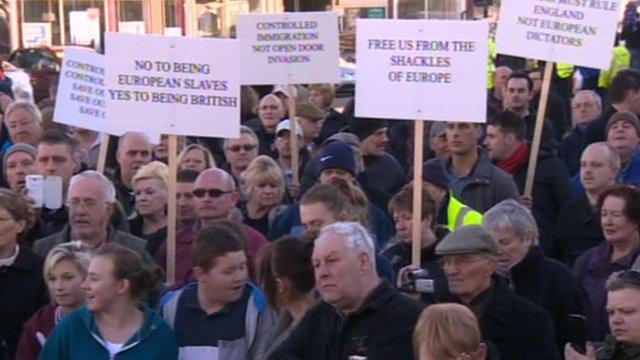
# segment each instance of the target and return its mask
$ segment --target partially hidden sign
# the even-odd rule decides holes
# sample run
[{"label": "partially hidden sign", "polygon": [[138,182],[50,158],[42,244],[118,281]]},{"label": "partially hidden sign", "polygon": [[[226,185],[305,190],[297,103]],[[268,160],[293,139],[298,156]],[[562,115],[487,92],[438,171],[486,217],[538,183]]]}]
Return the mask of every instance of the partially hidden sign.
[{"label": "partially hidden sign", "polygon": [[303,13],[261,14],[239,14],[237,20],[237,32],[238,38],[241,42],[242,68],[242,84],[251,84],[337,83],[340,79],[339,74],[339,58],[338,21],[337,14],[333,12],[301,12]]},{"label": "partially hidden sign", "polygon": [[106,38],[106,69],[107,103],[109,118],[118,128],[128,131],[150,131],[166,134],[234,138],[239,137],[240,99],[239,47],[236,39],[210,39],[107,33]]},{"label": "partially hidden sign", "polygon": [[582,66],[602,69],[609,68],[618,20],[621,9],[621,0],[596,1],[592,0],[502,0],[496,38],[497,49],[499,53],[549,61],[562,62]]},{"label": "partially hidden sign", "polygon": [[56,122],[102,132],[113,133],[107,123],[106,109],[104,56],[93,51],[70,48],[65,51],[61,69],[53,120]]},{"label": "partially hidden sign", "polygon": [[486,118],[486,73],[478,70],[486,69],[488,24],[484,21],[426,20],[385,20],[357,19],[356,51],[358,55],[356,75],[356,101],[355,108],[357,116],[394,119],[422,119],[448,121],[484,122]]}]

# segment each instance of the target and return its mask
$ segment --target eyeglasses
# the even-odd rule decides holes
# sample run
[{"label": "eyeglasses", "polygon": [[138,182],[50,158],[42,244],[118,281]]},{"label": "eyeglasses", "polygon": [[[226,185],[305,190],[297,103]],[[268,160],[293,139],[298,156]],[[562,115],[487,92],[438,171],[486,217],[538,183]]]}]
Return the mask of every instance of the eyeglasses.
[{"label": "eyeglasses", "polygon": [[207,194],[212,198],[218,198],[226,194],[232,193],[234,191],[225,191],[218,189],[195,189],[193,192],[193,196],[197,197],[198,198],[202,198]]},{"label": "eyeglasses", "polygon": [[230,147],[226,148],[232,152],[239,152],[241,149],[245,151],[245,152],[249,152],[253,150],[258,146],[254,145],[235,145],[233,146],[228,146]]},{"label": "eyeglasses", "polygon": [[640,271],[634,270],[627,270],[620,273],[619,278],[626,283],[630,284],[639,285],[640,285]]}]

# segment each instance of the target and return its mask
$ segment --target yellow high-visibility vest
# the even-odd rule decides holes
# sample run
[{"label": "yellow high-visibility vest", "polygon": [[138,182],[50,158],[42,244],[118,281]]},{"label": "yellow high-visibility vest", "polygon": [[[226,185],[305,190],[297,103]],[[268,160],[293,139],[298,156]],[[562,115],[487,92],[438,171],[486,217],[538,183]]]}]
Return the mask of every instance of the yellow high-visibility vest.
[{"label": "yellow high-visibility vest", "polygon": [[603,88],[607,88],[611,82],[614,76],[621,70],[626,69],[630,67],[631,57],[629,50],[623,45],[617,45],[613,50],[613,56],[611,62],[610,68],[605,70],[601,70],[600,75],[598,81],[598,87]]},{"label": "yellow high-visibility vest", "polygon": [[453,194],[449,193],[449,201],[447,211],[447,229],[452,232],[463,226],[474,224],[481,225],[483,218],[482,214],[466,205],[454,197]]}]

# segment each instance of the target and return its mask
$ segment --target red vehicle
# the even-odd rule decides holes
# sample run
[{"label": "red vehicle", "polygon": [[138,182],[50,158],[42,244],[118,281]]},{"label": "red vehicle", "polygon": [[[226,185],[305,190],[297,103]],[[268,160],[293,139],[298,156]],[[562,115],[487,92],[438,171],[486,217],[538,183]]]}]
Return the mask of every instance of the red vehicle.
[{"label": "red vehicle", "polygon": [[49,92],[50,84],[58,79],[61,64],[61,60],[52,49],[45,47],[39,47],[37,48],[21,48],[12,52],[9,58],[9,62],[13,65],[23,70],[29,74],[31,84],[33,88],[34,101],[37,103],[42,100],[49,97]]}]

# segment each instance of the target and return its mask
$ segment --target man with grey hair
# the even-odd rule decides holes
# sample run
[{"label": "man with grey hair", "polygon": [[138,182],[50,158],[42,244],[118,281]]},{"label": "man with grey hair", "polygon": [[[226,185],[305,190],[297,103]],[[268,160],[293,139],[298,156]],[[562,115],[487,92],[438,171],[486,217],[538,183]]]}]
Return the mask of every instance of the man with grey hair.
[{"label": "man with grey hair", "polygon": [[129,248],[137,252],[144,258],[151,260],[145,249],[146,241],[130,234],[117,230],[109,223],[109,219],[115,207],[116,199],[116,190],[110,180],[98,172],[89,170],[72,177],[70,182],[66,200],[66,204],[69,210],[69,223],[65,225],[62,231],[40,239],[33,244],[33,252],[44,258],[52,248],[57,245],[71,241],[77,240],[88,246],[97,247],[103,244],[114,242]]},{"label": "man with grey hair", "polygon": [[381,280],[375,271],[375,253],[373,241],[367,231],[361,224],[353,222],[339,222],[324,227],[315,241],[312,260],[315,271],[316,286],[323,301],[309,309],[289,337],[273,352],[269,359],[298,359],[321,360],[346,359],[352,356],[359,356],[371,359],[414,359],[410,337],[418,317],[424,305],[399,293],[386,282]]},{"label": "man with grey hair", "polygon": [[224,154],[227,161],[220,167],[231,175],[232,175],[236,185],[239,184],[240,175],[258,155],[258,150],[259,142],[255,132],[246,126],[240,126],[240,137],[236,139],[224,139]]},{"label": "man with grey hair", "polygon": [[467,225],[447,235],[435,248],[435,253],[440,256],[450,292],[455,296],[456,301],[469,307],[478,317],[483,338],[491,342],[497,349],[500,359],[560,359],[555,340],[553,323],[548,313],[537,305],[513,292],[503,279],[494,274],[500,252],[498,244],[491,234],[481,225]]},{"label": "man with grey hair", "polygon": [[570,266],[582,252],[601,243],[604,239],[600,223],[599,214],[596,213],[596,206],[599,195],[605,189],[615,184],[621,165],[620,158],[616,151],[605,142],[597,142],[589,145],[584,151],[581,157],[579,177],[585,189],[585,193],[575,197],[563,206],[559,213],[555,231],[553,256]]},{"label": "man with grey hair", "polygon": [[558,155],[564,162],[571,176],[577,173],[580,167],[580,155],[584,148],[584,136],[585,130],[589,124],[599,117],[602,112],[602,102],[600,96],[592,90],[582,90],[577,92],[571,100],[571,110],[573,130],[565,136],[560,143],[558,150]]},{"label": "man with grey hair", "polygon": [[4,115],[5,123],[11,140],[14,144],[21,143],[25,143],[33,146],[37,146],[37,142],[42,133],[42,117],[37,107],[33,103],[24,101],[18,101],[10,104]]},{"label": "man with grey hair", "polygon": [[126,215],[131,215],[134,209],[135,199],[132,188],[132,180],[137,171],[142,167],[151,161],[152,150],[152,146],[147,135],[140,132],[127,132],[120,137],[116,154],[116,159],[119,165],[115,175],[116,198],[123,204]]},{"label": "man with grey hair", "polygon": [[483,219],[483,224],[497,242],[498,247],[497,266],[497,272],[508,280],[514,292],[518,295],[535,303],[549,312],[553,319],[556,332],[556,342],[558,349],[562,349],[565,343],[570,342],[572,329],[570,321],[572,316],[588,317],[590,308],[584,288],[568,266],[558,261],[546,257],[538,244],[538,229],[535,219],[527,208],[512,199],[508,199],[497,204],[485,213]]}]

